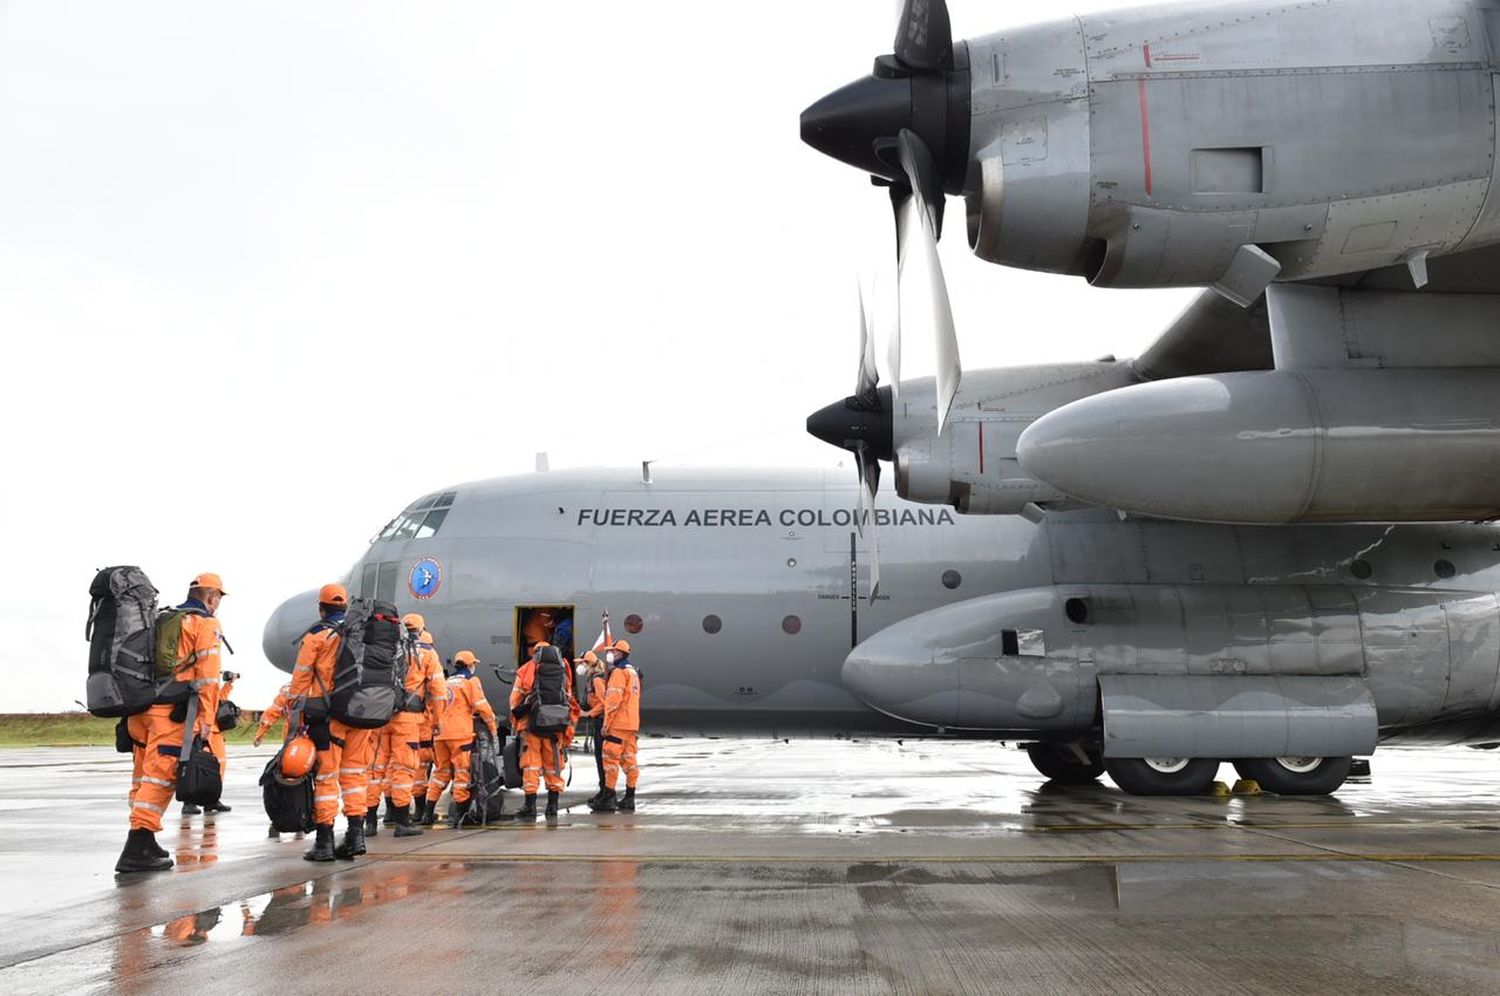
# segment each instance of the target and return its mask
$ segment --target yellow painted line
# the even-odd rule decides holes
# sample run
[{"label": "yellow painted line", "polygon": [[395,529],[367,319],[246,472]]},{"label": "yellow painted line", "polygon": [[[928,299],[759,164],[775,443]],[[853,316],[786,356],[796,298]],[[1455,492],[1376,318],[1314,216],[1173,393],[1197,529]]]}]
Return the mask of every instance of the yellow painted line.
[{"label": "yellow painted line", "polygon": [[392,862],[516,863],[649,864],[719,864],[742,865],[782,864],[889,864],[912,865],[937,864],[1088,864],[1278,862],[1500,863],[1500,854],[1442,854],[1310,852],[1234,855],[1212,854],[1132,855],[954,855],[932,856],[909,855],[783,856],[642,855],[474,854],[422,851],[409,854],[366,854],[365,860]]}]

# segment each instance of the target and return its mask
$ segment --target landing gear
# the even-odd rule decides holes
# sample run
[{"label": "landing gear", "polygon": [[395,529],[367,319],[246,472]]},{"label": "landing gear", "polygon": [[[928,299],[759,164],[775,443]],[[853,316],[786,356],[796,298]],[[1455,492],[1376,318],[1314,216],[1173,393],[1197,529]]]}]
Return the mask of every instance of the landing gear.
[{"label": "landing gear", "polygon": [[1214,759],[1168,758],[1105,758],[1103,763],[1110,776],[1121,789],[1129,794],[1156,796],[1182,796],[1203,794],[1208,791],[1216,775],[1220,762]]},{"label": "landing gear", "polygon": [[1097,748],[1070,744],[1036,743],[1025,746],[1029,759],[1038,772],[1053,782],[1064,785],[1080,785],[1093,783],[1105,770],[1105,765],[1101,754]]},{"label": "landing gear", "polygon": [[1352,757],[1290,757],[1243,759],[1234,761],[1234,766],[1241,777],[1256,780],[1264,790],[1283,795],[1325,795],[1336,791],[1349,777],[1353,763]]}]

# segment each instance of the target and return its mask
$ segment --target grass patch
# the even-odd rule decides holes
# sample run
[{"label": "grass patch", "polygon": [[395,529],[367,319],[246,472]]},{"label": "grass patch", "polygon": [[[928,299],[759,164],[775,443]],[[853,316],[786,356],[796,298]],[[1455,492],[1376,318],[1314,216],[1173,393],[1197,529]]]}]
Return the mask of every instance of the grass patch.
[{"label": "grass patch", "polygon": [[[0,747],[81,746],[113,746],[115,742],[115,728],[118,720],[96,718],[85,712],[70,712],[49,714],[0,714]],[[225,734],[226,741],[232,743],[248,743],[253,735],[255,724],[246,712],[237,728]]]}]

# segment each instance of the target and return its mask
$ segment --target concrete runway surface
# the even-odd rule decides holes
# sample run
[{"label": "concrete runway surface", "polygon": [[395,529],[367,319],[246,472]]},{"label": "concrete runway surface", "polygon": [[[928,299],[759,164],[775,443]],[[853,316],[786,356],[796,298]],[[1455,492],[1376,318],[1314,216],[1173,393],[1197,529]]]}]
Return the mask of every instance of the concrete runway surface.
[{"label": "concrete runway surface", "polygon": [[116,877],[111,870],[125,836],[129,759],[100,748],[0,751],[0,992],[197,991],[410,993],[418,991],[899,993],[1030,992],[1500,992],[1500,755],[1463,749],[1378,751],[1371,780],[1328,798],[1135,799],[1111,787],[1044,787],[1022,753],[986,743],[643,740],[639,812],[595,817],[580,802],[594,790],[592,760],[582,756],[560,820],[395,839],[384,828],[365,859],[320,866],[301,861],[305,841],[268,840],[256,782],[269,750],[232,754],[227,815],[181,818],[174,805],[160,839],[179,863],[170,873]]}]

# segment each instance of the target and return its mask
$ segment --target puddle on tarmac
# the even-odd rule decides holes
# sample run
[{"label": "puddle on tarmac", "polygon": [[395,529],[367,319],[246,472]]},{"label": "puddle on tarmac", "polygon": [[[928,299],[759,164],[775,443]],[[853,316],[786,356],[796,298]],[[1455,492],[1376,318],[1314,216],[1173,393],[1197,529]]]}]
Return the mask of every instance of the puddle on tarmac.
[{"label": "puddle on tarmac", "polygon": [[137,937],[157,938],[180,948],[253,937],[285,935],[301,929],[347,921],[377,907],[430,892],[464,873],[466,866],[460,863],[446,863],[426,869],[384,877],[378,882],[355,885],[335,885],[330,878],[308,880],[221,906],[192,913],[136,932]]}]

